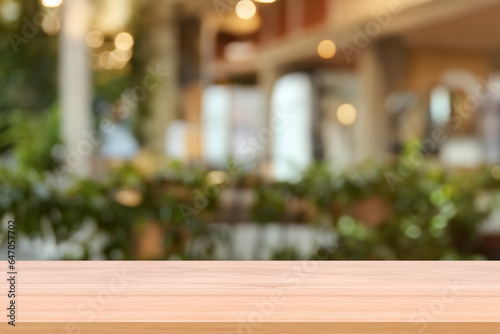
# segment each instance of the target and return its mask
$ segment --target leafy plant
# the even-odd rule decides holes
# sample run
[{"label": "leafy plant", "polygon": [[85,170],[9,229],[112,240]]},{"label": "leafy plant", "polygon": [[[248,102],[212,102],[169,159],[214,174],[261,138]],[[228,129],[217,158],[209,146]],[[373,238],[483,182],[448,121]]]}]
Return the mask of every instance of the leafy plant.
[{"label": "leafy plant", "polygon": [[52,157],[52,149],[60,142],[59,133],[59,110],[57,105],[53,105],[46,113],[34,115],[24,111],[14,111],[7,114],[0,115],[0,129],[4,129],[0,133],[0,147],[12,151],[12,155],[16,160],[16,164],[25,168],[33,168],[40,171],[53,169],[58,164]]}]

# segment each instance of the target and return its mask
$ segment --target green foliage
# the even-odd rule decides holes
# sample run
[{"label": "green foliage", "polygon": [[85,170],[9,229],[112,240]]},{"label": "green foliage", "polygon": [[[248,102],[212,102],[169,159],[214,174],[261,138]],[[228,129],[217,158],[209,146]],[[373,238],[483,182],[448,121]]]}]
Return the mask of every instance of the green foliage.
[{"label": "green foliage", "polygon": [[[314,165],[305,171],[299,182],[270,183],[243,175],[233,178],[233,183],[248,179],[255,192],[256,201],[252,213],[253,220],[260,223],[301,221],[305,223],[321,222],[334,227],[336,233],[333,245],[322,245],[310,259],[333,260],[428,260],[481,259],[478,225],[498,203],[498,182],[488,170],[457,173],[448,172],[423,162],[417,165],[407,165],[414,151],[407,149],[397,165],[387,166],[365,165],[342,172],[333,171],[327,163]],[[58,242],[68,240],[88,222],[94,222],[99,232],[107,237],[103,252],[106,258],[113,259],[118,251],[127,259],[136,258],[134,243],[138,231],[151,222],[157,224],[164,235],[164,258],[197,259],[213,259],[216,242],[223,240],[210,227],[221,186],[209,182],[208,171],[195,167],[188,168],[175,162],[155,177],[146,177],[129,165],[112,171],[104,180],[87,179],[75,181],[68,187],[62,187],[49,172],[55,165],[50,152],[58,142],[58,108],[54,106],[44,116],[31,116],[24,112],[13,112],[0,118],[0,146],[9,147],[15,158],[16,169],[0,166],[0,217],[11,213],[19,223],[20,232],[32,237],[41,236],[41,222],[49,222]],[[274,259],[298,259],[295,249],[287,247],[276,252]],[[90,255],[88,248],[84,253],[84,259]]]},{"label": "green foliage", "polygon": [[[36,23],[40,20],[40,15],[42,8],[39,1],[27,0],[15,1],[20,10],[20,19],[10,22],[6,22],[0,19],[0,92],[0,114],[6,113],[16,109],[26,110],[34,114],[38,113],[46,109],[56,100],[57,90],[57,48],[58,36],[47,36]],[[2,0],[0,6],[6,1]]]},{"label": "green foliage", "polygon": [[[362,168],[349,174],[327,171],[324,166],[316,166],[307,171],[303,180],[293,184],[286,183],[272,184],[259,182],[256,188],[257,201],[253,211],[254,219],[260,223],[290,221],[295,217],[288,212],[294,210],[293,199],[299,199],[314,209],[318,221],[335,228],[332,245],[323,245],[310,256],[312,260],[428,260],[481,259],[478,225],[498,202],[498,181],[485,171],[462,173],[448,173],[424,164],[410,173],[391,191],[384,176],[388,171],[397,173],[399,166],[380,168]],[[115,170],[104,180],[80,180],[65,188],[55,183],[51,174],[37,172],[32,168],[0,169],[0,216],[10,213],[20,222],[18,231],[34,238],[41,234],[41,221],[49,221],[59,242],[67,240],[81,228],[85,222],[94,221],[100,232],[107,236],[103,255],[111,260],[118,251],[127,259],[136,258],[133,241],[142,227],[149,222],[157,223],[164,235],[164,258],[195,259],[213,259],[216,243],[222,240],[210,226],[217,203],[217,189],[211,190],[207,171],[198,168],[186,169],[179,165],[172,165],[162,173],[152,177],[146,177],[130,166],[124,166]],[[299,257],[293,248],[288,247],[275,252],[274,259],[295,259]],[[372,217],[379,217],[375,223],[366,224]],[[311,223],[306,217],[304,222]]]},{"label": "green foliage", "polygon": [[[323,164],[309,168],[300,182],[260,188],[257,193],[257,202],[254,207],[255,214],[263,221],[281,221],[293,207],[284,205],[284,199],[296,198],[307,202],[309,206],[318,212],[317,221],[326,219],[335,227],[337,240],[334,245],[319,248],[310,258],[338,260],[426,260],[481,259],[478,225],[489,215],[493,207],[491,204],[479,205],[476,199],[482,194],[496,194],[495,185],[499,183],[492,179],[489,172],[480,171],[464,173],[449,173],[424,163],[407,170],[404,158],[398,165],[382,167],[364,166],[359,169],[341,173],[332,172]],[[395,186],[387,180],[386,175],[395,175],[398,181]],[[290,251],[278,255],[280,259]]]},{"label": "green foliage", "polygon": [[296,249],[292,247],[284,247],[286,248],[279,249],[273,252],[272,256],[271,254],[271,258],[273,261],[288,260],[286,261],[297,260],[301,260],[301,258]]},{"label": "green foliage", "polygon": [[[68,239],[81,228],[85,222],[92,221],[107,238],[106,244],[103,251],[106,258],[112,259],[117,250],[124,255],[125,259],[132,259],[136,258],[133,242],[140,227],[147,222],[157,223],[165,234],[165,257],[173,257],[191,259],[211,258],[218,237],[205,223],[214,205],[214,198],[210,199],[205,210],[196,210],[197,220],[186,221],[180,209],[181,204],[192,209],[196,188],[205,188],[206,176],[201,170],[186,178],[187,173],[178,174],[172,170],[164,175],[153,178],[147,178],[130,166],[125,166],[114,171],[109,177],[102,181],[86,179],[78,181],[66,188],[61,188],[50,174],[37,172],[33,169],[16,169],[0,168],[0,217],[11,213],[19,223],[17,231],[30,237],[41,236],[41,222],[45,220],[50,222],[58,242]],[[190,248],[186,241],[197,246],[194,250]],[[132,196],[132,201],[120,195]],[[188,236],[186,240],[180,236]]]},{"label": "green foliage", "polygon": [[253,218],[256,222],[263,223],[275,221],[283,221],[286,210],[286,197],[289,189],[289,185],[285,183],[277,184],[272,184],[260,183],[255,189],[258,200],[253,209]]},{"label": "green foliage", "polygon": [[40,171],[53,169],[56,163],[52,156],[51,152],[55,145],[60,142],[59,133],[59,108],[55,105],[49,109],[46,113],[33,115],[29,113],[21,111],[14,111],[4,115],[0,115],[0,128],[4,129],[0,134],[0,147],[9,148],[16,159],[17,164],[26,168],[29,167]]}]

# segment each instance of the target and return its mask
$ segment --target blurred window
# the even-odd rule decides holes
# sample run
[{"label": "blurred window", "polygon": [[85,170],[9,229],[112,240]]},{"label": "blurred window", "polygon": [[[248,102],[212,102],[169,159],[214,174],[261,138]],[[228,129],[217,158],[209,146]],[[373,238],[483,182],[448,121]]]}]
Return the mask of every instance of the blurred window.
[{"label": "blurred window", "polygon": [[203,157],[206,162],[215,167],[221,168],[225,166],[229,157],[230,123],[230,119],[231,91],[229,87],[221,86],[212,86],[205,89],[202,99],[202,141]]},{"label": "blurred window", "polygon": [[432,90],[430,98],[430,111],[431,121],[433,126],[441,126],[446,125],[449,121],[451,116],[452,104],[451,92],[447,88],[442,86],[438,86]]},{"label": "blurred window", "polygon": [[264,98],[261,90],[253,86],[213,86],[206,89],[203,95],[202,118],[204,160],[213,167],[224,168],[231,157],[243,170],[250,171],[255,169],[263,156],[268,145],[263,138],[264,116]]},{"label": "blurred window", "polygon": [[271,109],[271,127],[274,139],[272,149],[272,167],[273,175],[276,179],[281,181],[288,180],[292,181],[298,179],[302,171],[310,165],[313,159],[312,138],[313,92],[313,86],[310,78],[307,74],[299,73],[289,74],[279,79],[275,86],[272,98]]}]

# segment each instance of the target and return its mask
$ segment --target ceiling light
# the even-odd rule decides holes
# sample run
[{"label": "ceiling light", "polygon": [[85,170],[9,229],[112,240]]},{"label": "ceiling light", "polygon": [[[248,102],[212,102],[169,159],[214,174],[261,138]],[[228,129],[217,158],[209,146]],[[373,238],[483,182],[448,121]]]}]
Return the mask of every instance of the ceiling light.
[{"label": "ceiling light", "polygon": [[236,13],[239,18],[246,20],[250,19],[255,16],[257,9],[254,3],[250,0],[240,0],[236,6]]},{"label": "ceiling light", "polygon": [[334,42],[330,40],[323,40],[323,41],[319,43],[318,48],[317,50],[320,57],[326,59],[328,59],[333,58],[336,52],[336,46]]},{"label": "ceiling light", "polygon": [[343,104],[338,108],[337,113],[337,117],[338,119],[341,124],[347,126],[352,124],[356,121],[357,114],[356,110],[354,106],[350,104]]},{"label": "ceiling light", "polygon": [[62,4],[63,0],[41,0],[41,2],[43,6],[51,8],[60,6]]}]

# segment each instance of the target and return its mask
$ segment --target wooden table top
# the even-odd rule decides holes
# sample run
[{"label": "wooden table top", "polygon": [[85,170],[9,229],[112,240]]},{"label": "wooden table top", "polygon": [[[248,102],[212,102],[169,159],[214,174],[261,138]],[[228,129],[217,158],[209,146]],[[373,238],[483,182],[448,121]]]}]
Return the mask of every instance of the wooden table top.
[{"label": "wooden table top", "polygon": [[[332,333],[452,333],[500,333],[500,264],[496,262],[240,262],[90,262],[40,262],[17,262],[16,327],[8,326],[7,320],[0,324],[0,333],[6,330],[21,333],[115,333],[165,333]],[[5,310],[9,302],[6,293],[1,293],[0,306]],[[8,281],[2,280],[2,291],[8,291]]]}]

